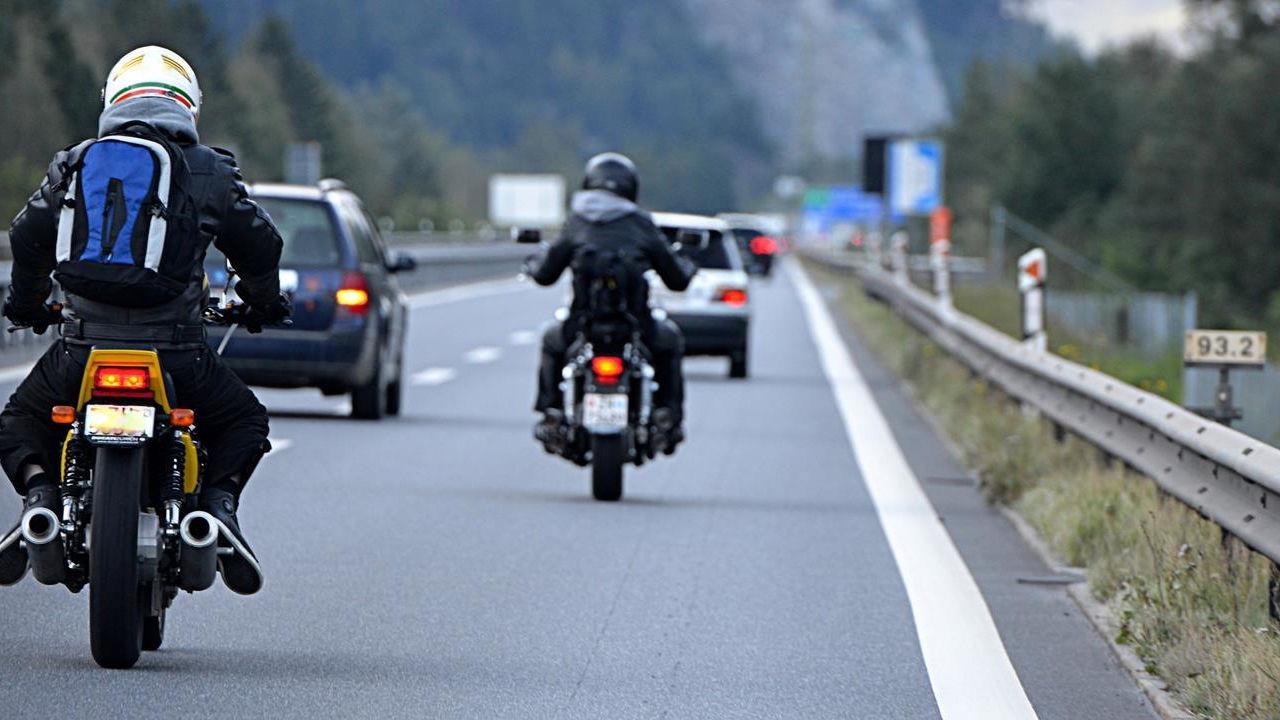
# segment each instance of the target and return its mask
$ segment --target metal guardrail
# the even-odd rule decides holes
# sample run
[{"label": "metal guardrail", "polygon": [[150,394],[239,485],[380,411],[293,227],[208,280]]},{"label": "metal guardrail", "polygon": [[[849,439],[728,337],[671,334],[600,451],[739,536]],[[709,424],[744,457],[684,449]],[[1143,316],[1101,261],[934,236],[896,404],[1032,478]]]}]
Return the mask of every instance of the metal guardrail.
[{"label": "metal guardrail", "polygon": [[1082,437],[1155,481],[1161,488],[1275,562],[1280,564],[1280,450],[1225,426],[1206,419],[1160,397],[1053,354],[1038,351],[942,303],[935,296],[847,253],[806,249],[804,255],[823,264],[855,273],[868,293],[888,303],[911,324],[1002,391],[1039,411],[1059,427]]}]

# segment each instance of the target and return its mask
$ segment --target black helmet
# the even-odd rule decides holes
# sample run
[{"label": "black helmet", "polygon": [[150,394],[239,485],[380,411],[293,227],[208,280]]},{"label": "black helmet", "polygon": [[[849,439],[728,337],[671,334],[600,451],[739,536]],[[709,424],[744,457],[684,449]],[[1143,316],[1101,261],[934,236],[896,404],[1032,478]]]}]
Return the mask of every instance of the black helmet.
[{"label": "black helmet", "polygon": [[634,202],[638,195],[638,177],[634,163],[621,153],[607,152],[595,156],[587,162],[582,186],[583,190],[605,190]]}]

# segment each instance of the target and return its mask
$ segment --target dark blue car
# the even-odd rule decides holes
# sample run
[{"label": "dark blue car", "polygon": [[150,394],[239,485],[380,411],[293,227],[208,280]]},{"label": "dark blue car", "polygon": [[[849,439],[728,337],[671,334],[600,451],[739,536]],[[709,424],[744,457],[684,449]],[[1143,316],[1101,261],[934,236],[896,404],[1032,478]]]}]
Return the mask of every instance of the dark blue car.
[{"label": "dark blue car", "polygon": [[[326,179],[316,186],[258,184],[249,191],[275,221],[284,241],[281,264],[281,289],[293,296],[293,326],[267,330],[253,336],[242,330],[231,339],[223,354],[229,366],[249,384],[275,388],[316,387],[327,395],[351,394],[352,417],[371,419],[398,414],[401,406],[403,363],[408,305],[394,274],[414,268],[413,258],[386,250],[377,227],[357,196],[339,182]],[[211,247],[206,269],[213,292],[219,295],[226,282],[224,258]],[[217,348],[224,331],[211,328],[209,342]]]}]

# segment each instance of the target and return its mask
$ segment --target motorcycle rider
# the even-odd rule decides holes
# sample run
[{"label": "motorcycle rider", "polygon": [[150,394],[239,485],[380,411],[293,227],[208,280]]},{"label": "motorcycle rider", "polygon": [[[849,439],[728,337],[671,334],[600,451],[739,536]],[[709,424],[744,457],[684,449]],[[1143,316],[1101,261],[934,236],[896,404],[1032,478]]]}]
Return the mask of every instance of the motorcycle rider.
[{"label": "motorcycle rider", "polygon": [[[175,282],[177,297],[158,305],[140,307],[126,298],[132,287],[119,287],[119,305],[67,292],[64,317],[59,306],[46,306],[52,287],[50,276],[58,264],[57,242],[61,207],[75,207],[76,199],[66,199],[68,177],[77,155],[91,140],[57,153],[44,181],[12,223],[10,234],[13,257],[11,283],[3,308],[4,316],[18,325],[30,325],[38,334],[56,324],[61,334],[18,387],[0,415],[0,464],[19,494],[25,495],[24,509],[46,507],[60,516],[59,450],[65,427],[51,423],[51,406],[74,404],[91,345],[100,342],[155,348],[183,406],[195,411],[209,463],[202,481],[200,505],[226,527],[220,538],[236,552],[221,556],[220,567],[226,586],[243,595],[261,588],[261,570],[240,529],[236,512],[242,490],[264,453],[270,450],[267,412],[247,386],[207,347],[201,317],[210,296],[202,265],[210,241],[225,254],[239,274],[236,292],[250,308],[249,331],[283,321],[291,313],[287,298],[280,293],[278,265],[283,241],[267,213],[249,198],[232,153],[200,144],[197,126],[202,98],[194,69],[175,52],[150,45],[128,53],[111,69],[103,90],[104,109],[99,118],[98,137],[125,132],[142,124],[177,147],[189,173],[190,196],[198,222],[178,241],[197,245],[185,287]],[[0,573],[25,570],[25,559],[12,556],[13,533],[0,537],[7,558],[0,558]]]},{"label": "motorcycle rider", "polygon": [[550,447],[554,445],[564,422],[562,401],[558,386],[568,347],[580,329],[588,308],[593,265],[584,259],[594,250],[606,250],[622,256],[631,275],[626,310],[640,321],[643,342],[652,356],[658,389],[654,396],[653,424],[669,454],[683,438],[683,389],[682,365],[684,342],[682,333],[670,319],[654,317],[649,307],[649,288],[643,274],[652,268],[667,287],[679,292],[687,288],[698,268],[690,261],[677,255],[655,226],[649,214],[636,204],[640,184],[634,163],[624,155],[611,152],[594,156],[586,165],[582,187],[571,200],[572,215],[559,236],[541,260],[526,269],[533,280],[544,287],[554,284],[566,269],[573,268],[574,297],[566,321],[550,325],[543,336],[536,411],[544,414],[535,431],[535,437]]}]

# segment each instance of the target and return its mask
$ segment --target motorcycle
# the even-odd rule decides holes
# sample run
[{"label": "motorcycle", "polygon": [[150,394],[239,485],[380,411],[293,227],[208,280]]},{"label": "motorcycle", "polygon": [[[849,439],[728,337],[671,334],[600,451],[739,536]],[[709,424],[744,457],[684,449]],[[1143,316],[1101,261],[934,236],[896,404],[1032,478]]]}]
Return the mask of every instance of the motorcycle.
[{"label": "motorcycle", "polygon": [[[233,536],[211,515],[196,508],[206,459],[193,410],[173,406],[174,387],[160,364],[157,350],[99,344],[91,348],[76,404],[51,408],[52,422],[66,428],[61,455],[61,515],[44,508],[32,508],[21,518],[20,533],[32,574],[41,585],[64,585],[75,594],[88,585],[90,645],[93,659],[104,668],[129,668],[137,663],[142,651],[159,650],[164,639],[166,613],[181,590],[193,593],[209,589],[215,583],[220,556],[236,550],[219,547],[219,535]],[[229,326],[228,335],[252,317],[244,304],[207,307],[203,317],[205,324]]]},{"label": "motorcycle", "polygon": [[[580,466],[591,465],[593,497],[599,501],[619,501],[623,495],[624,467],[628,464],[641,466],[661,453],[669,454],[674,448],[668,445],[664,434],[653,425],[653,398],[656,388],[655,373],[641,338],[641,324],[634,316],[619,310],[596,311],[584,318],[574,340],[569,346],[559,385],[564,411],[557,436],[545,445],[548,452],[559,455]],[[521,230],[515,239],[521,243],[541,243],[541,234],[534,230]]]}]

